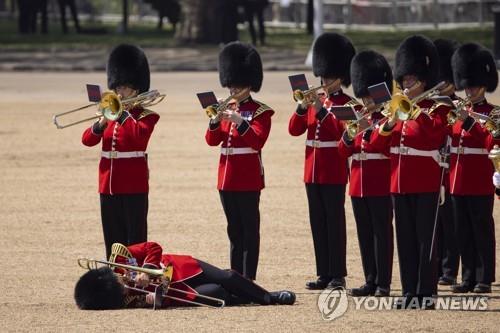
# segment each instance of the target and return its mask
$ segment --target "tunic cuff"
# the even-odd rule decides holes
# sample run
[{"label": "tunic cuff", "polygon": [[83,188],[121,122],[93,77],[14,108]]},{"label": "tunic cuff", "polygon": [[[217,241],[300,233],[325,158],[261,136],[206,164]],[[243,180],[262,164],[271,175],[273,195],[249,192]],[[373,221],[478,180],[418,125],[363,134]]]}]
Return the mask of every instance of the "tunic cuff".
[{"label": "tunic cuff", "polygon": [[387,123],[384,123],[379,129],[379,134],[383,136],[389,136],[392,132],[392,131],[395,126],[390,127]]},{"label": "tunic cuff", "polygon": [[298,116],[304,116],[307,112],[307,108],[303,108],[300,104],[298,104],[296,110],[297,111],[295,111]]},{"label": "tunic cuff", "polygon": [[242,136],[247,132],[250,127],[249,121],[245,120],[237,127],[237,130],[240,136]]},{"label": "tunic cuff", "polygon": [[211,120],[209,123],[209,130],[212,131],[217,130],[215,129],[219,128],[220,124],[220,122],[211,123],[213,122]]},{"label": "tunic cuff", "polygon": [[323,107],[316,113],[316,118],[321,121],[323,121],[326,116],[328,115],[328,111]]},{"label": "tunic cuff", "polygon": [[470,116],[469,116],[463,121],[462,128],[463,130],[467,131],[467,132],[471,130],[471,129],[475,123],[475,119]]},{"label": "tunic cuff", "polygon": [[92,133],[98,136],[101,136],[106,128],[107,127],[107,123],[106,123],[101,127],[99,124],[99,122],[95,122],[92,126],[91,129]]},{"label": "tunic cuff", "polygon": [[342,141],[348,146],[352,146],[354,142],[354,140],[350,138],[347,132],[348,131],[344,131],[342,137]]}]

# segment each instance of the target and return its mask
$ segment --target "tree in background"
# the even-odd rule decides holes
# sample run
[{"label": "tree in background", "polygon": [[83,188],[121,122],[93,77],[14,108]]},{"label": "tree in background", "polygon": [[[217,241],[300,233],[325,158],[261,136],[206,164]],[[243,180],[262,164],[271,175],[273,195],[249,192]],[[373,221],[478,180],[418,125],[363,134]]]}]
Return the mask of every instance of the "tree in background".
[{"label": "tree in background", "polygon": [[147,3],[151,3],[153,9],[155,9],[158,13],[158,17],[159,19],[157,28],[160,30],[163,28],[163,20],[166,16],[168,20],[172,25],[175,33],[176,30],[176,26],[180,19],[181,7],[178,0],[143,0]]},{"label": "tree in background", "polygon": [[238,16],[237,9],[238,1],[232,0],[181,0],[181,16],[180,29],[177,30],[176,35],[177,40],[184,43],[189,42],[218,44],[219,43],[227,43],[238,38],[237,24]]}]

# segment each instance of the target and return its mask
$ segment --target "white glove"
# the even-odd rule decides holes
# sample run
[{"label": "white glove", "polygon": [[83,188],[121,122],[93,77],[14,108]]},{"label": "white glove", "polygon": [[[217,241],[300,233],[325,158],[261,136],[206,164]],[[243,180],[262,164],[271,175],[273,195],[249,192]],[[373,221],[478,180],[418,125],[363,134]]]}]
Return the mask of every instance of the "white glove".
[{"label": "white glove", "polygon": [[500,174],[499,172],[495,172],[492,179],[493,179],[493,183],[496,188],[500,188]]}]

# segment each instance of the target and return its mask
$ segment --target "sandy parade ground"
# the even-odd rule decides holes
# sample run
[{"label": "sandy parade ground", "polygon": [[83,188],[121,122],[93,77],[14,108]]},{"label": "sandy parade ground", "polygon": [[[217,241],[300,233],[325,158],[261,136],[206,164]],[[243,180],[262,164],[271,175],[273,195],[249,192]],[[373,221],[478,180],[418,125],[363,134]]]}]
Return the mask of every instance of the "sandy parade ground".
[{"label": "sandy parade ground", "polygon": [[[500,284],[494,283],[486,311],[419,310],[407,311],[398,310],[382,311],[355,310],[352,299],[345,315],[333,321],[323,321],[317,306],[318,293],[305,290],[304,282],[315,277],[314,255],[308,217],[306,196],[303,181],[304,137],[291,137],[287,130],[289,117],[295,108],[287,76],[294,73],[266,71],[262,91],[253,97],[275,108],[271,133],[263,152],[267,186],[261,197],[261,251],[257,282],[270,290],[290,289],[298,293],[296,306],[260,306],[228,307],[221,310],[204,308],[167,309],[158,311],[144,309],[111,311],[79,311],[73,301],[74,283],[84,271],[76,265],[76,259],[81,256],[104,258],[104,251],[97,188],[97,169],[100,147],[86,148],[81,143],[81,133],[91,122],[58,131],[52,123],[52,115],[87,103],[85,83],[105,84],[105,73],[55,73],[1,72],[0,77],[0,195],[0,254],[2,258],[0,276],[3,286],[0,296],[0,332],[23,331],[68,332],[79,331],[220,331],[300,331],[304,332],[365,331],[498,331],[500,306]],[[189,254],[224,268],[229,266],[229,251],[225,219],[215,186],[219,149],[207,146],[204,139],[207,118],[194,93],[213,89],[219,98],[225,98],[229,92],[220,87],[216,72],[152,73],[152,87],[167,94],[166,101],[152,108],[162,115],[149,144],[150,187],[149,202],[149,239],[159,242],[168,253]],[[364,281],[351,203],[346,196],[348,287],[359,287]],[[392,295],[401,294],[397,254],[395,250],[393,274]],[[500,237],[500,206],[497,199],[495,206],[496,236]],[[494,103],[500,104],[500,90],[487,98]],[[92,115],[97,109],[90,108],[80,113],[81,117]],[[440,287],[440,294],[450,294],[448,287]],[[497,267],[499,262],[500,245],[497,241]],[[309,83],[318,83],[309,73]],[[495,279],[500,280],[499,268]]]}]

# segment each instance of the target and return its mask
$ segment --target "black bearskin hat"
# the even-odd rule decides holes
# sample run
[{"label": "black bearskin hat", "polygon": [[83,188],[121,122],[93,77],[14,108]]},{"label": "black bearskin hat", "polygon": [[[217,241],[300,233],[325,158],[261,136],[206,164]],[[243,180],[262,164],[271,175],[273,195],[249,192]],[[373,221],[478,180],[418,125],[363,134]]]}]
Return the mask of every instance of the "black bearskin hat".
[{"label": "black bearskin hat", "polygon": [[452,40],[444,39],[437,39],[433,41],[437,50],[439,58],[439,71],[438,82],[445,81],[453,84],[454,82],[453,73],[451,63],[451,59],[453,54],[459,46],[458,42]]},{"label": "black bearskin hat", "polygon": [[262,62],[259,54],[253,46],[239,42],[231,42],[223,48],[219,55],[219,76],[220,82],[223,87],[245,87],[249,86],[253,92],[258,92],[261,87],[263,79],[263,73]]},{"label": "black bearskin hat", "polygon": [[457,49],[452,58],[453,75],[457,89],[461,90],[467,87],[486,87],[486,92],[494,92],[498,84],[498,75],[494,59],[490,51],[480,45],[473,43],[469,43],[463,45]]},{"label": "black bearskin hat", "polygon": [[359,98],[369,96],[368,87],[382,82],[386,83],[388,89],[392,94],[393,80],[392,71],[385,57],[375,51],[367,50],[368,51],[363,51],[357,54],[352,60],[350,68],[350,75],[355,96]]},{"label": "black bearskin hat", "polygon": [[120,44],[112,50],[109,56],[107,67],[108,85],[108,89],[114,89],[121,85],[125,85],[137,90],[141,93],[149,91],[150,85],[150,73],[148,61],[142,49],[134,45],[126,44]]},{"label": "black bearskin hat", "polygon": [[434,46],[433,42],[426,37],[421,35],[414,35],[405,39],[399,46],[396,52],[395,61],[395,67],[394,76],[397,83],[402,86],[404,75],[415,75],[419,81],[425,81],[427,89],[436,85],[437,83],[439,71],[439,59],[436,47]]},{"label": "black bearskin hat", "polygon": [[80,278],[75,286],[74,295],[75,300],[78,307],[83,310],[101,310],[122,308],[124,305],[124,299],[125,297],[123,289],[124,287],[119,283],[117,278],[111,269],[107,267],[100,267],[102,268],[90,270],[82,276]]},{"label": "black bearskin hat", "polygon": [[349,39],[341,34],[333,33],[324,33],[315,40],[313,47],[313,57],[312,62],[314,75],[317,77],[336,78],[341,78],[343,86],[347,87],[351,84],[350,73],[350,63],[355,54],[355,48]]}]

